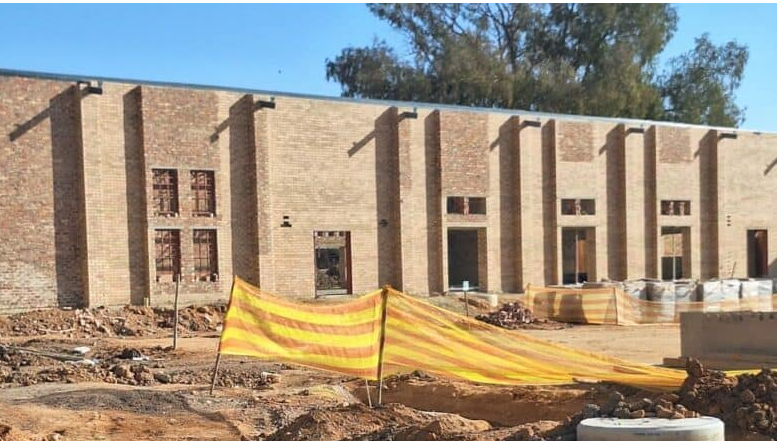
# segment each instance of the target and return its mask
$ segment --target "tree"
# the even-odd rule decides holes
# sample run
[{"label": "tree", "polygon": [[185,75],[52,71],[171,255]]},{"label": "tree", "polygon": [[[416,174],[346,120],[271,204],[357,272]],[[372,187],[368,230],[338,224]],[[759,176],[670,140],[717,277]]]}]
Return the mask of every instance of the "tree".
[{"label": "tree", "polygon": [[694,123],[703,123],[722,126],[739,126],[744,120],[744,110],[735,105],[735,93],[740,85],[748,57],[748,51],[746,47],[733,42],[717,47],[709,40],[709,35],[705,34],[696,39],[694,49],[671,60],[671,72],[662,79],[662,92],[666,102],[666,117],[673,120]]},{"label": "tree", "polygon": [[[370,4],[370,11],[406,36],[411,53],[403,58],[382,40],[363,48],[345,48],[333,59],[326,61],[326,78],[340,83],[343,96],[423,101],[489,107],[516,108],[539,111],[655,119],[668,119],[707,124],[728,119],[741,124],[743,114],[734,101],[747,57],[747,48],[732,42],[718,48],[710,43],[674,60],[669,72],[657,73],[657,59],[676,30],[677,14],[671,5],[656,4]],[[705,72],[703,85],[688,82]],[[687,86],[694,86],[693,94],[683,92]]]}]

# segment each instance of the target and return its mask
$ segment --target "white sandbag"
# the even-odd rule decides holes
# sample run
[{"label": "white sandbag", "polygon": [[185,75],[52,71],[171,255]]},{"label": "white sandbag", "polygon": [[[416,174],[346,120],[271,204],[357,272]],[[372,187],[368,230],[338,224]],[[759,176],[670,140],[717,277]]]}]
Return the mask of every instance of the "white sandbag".
[{"label": "white sandbag", "polygon": [[757,311],[768,312],[773,310],[772,299],[773,283],[773,279],[751,279],[756,288],[758,298],[757,303]]},{"label": "white sandbag", "polygon": [[674,282],[675,302],[680,303],[688,303],[697,301],[697,283],[692,280],[679,280]]},{"label": "white sandbag", "polygon": [[638,280],[631,280],[623,282],[623,288],[624,292],[632,298],[638,300],[646,301],[648,298],[647,280],[642,279]]},{"label": "white sandbag", "polygon": [[739,281],[730,279],[724,280],[714,280],[705,281],[701,284],[699,292],[700,300],[704,302],[703,308],[704,312],[718,312],[730,310],[733,308],[738,308],[739,302]]},{"label": "white sandbag", "polygon": [[670,281],[650,281],[648,284],[648,298],[653,304],[656,313],[655,322],[669,322],[674,321],[675,312],[675,304],[676,300],[675,296],[674,283]]}]

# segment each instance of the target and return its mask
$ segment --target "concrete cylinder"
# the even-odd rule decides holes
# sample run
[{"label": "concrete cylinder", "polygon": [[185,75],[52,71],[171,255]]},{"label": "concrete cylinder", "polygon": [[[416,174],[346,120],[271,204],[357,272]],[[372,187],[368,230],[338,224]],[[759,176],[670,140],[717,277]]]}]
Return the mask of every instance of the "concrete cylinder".
[{"label": "concrete cylinder", "polygon": [[639,419],[593,418],[584,420],[577,426],[577,441],[724,441],[725,431],[723,422],[716,418],[706,417],[698,418],[676,419],[643,418]]}]

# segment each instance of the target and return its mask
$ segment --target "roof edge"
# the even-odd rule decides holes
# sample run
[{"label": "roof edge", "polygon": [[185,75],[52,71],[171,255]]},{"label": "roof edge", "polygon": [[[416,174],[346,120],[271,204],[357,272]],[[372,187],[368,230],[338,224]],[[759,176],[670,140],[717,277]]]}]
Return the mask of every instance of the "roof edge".
[{"label": "roof edge", "polygon": [[531,111],[516,109],[493,108],[422,102],[343,97],[267,90],[192,83],[168,82],[160,81],[72,74],[64,74],[48,72],[19,70],[0,68],[0,76],[8,77],[12,76],[61,81],[97,81],[163,87],[183,88],[241,93],[339,102],[358,103],[403,107],[409,107],[481,113],[497,113],[528,118],[600,122],[604,122],[637,126],[653,125],[684,128],[702,128],[712,130],[735,132],[746,132],[756,134],[768,134],[777,135],[777,132],[730,127],[713,126],[666,121],[568,114]]}]

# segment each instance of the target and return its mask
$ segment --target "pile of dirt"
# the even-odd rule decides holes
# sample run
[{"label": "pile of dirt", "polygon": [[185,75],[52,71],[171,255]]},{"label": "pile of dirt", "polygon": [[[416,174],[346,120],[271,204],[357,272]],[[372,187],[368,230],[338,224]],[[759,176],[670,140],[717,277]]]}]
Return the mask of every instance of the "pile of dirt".
[{"label": "pile of dirt", "polygon": [[[172,308],[157,308],[134,306],[127,306],[117,309],[111,309],[102,307],[89,309],[50,309],[33,311],[11,315],[0,320],[0,336],[24,336],[58,334],[70,338],[96,336],[142,336],[153,335],[161,331],[167,333],[173,328],[174,314]],[[217,304],[213,305],[191,306],[179,310],[179,331],[202,332],[219,330],[223,322],[223,316],[226,310],[226,304]]]},{"label": "pile of dirt", "polygon": [[680,402],[687,407],[698,411],[702,414],[721,418],[727,426],[736,427],[743,431],[757,433],[777,438],[777,372],[764,369],[757,374],[744,374],[728,377],[722,372],[705,369],[697,360],[689,359],[686,368],[688,375],[680,391]]},{"label": "pile of dirt", "polygon": [[[378,408],[370,408],[363,404],[352,404],[346,406],[313,410],[297,418],[268,437],[266,441],[295,441],[299,440],[320,441],[424,441],[455,439],[459,436],[478,434],[490,431],[492,427],[488,422],[480,420],[470,420],[454,414],[424,412],[398,404],[391,404]],[[498,438],[484,437],[483,440]]]}]

